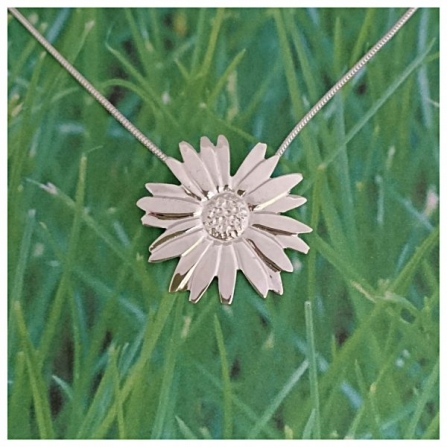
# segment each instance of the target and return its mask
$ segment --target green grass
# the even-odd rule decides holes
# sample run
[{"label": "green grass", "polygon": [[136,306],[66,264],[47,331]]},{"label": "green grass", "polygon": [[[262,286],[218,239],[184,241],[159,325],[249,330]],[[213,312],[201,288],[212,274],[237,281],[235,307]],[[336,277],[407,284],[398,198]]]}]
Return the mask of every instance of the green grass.
[{"label": "green grass", "polygon": [[[148,265],[147,248],[161,230],[142,227],[136,201],[145,194],[144,183],[174,181],[170,173],[79,87],[12,17],[8,23],[9,90],[8,217],[9,263],[8,354],[9,438],[123,438],[260,438],[279,439],[344,438],[426,439],[439,437],[439,206],[439,110],[438,9],[422,9],[339,95],[303,131],[281,160],[276,175],[302,171],[305,179],[295,190],[309,199],[307,204],[290,214],[311,225],[315,231],[303,237],[312,248],[307,256],[289,252],[296,272],[283,275],[285,295],[260,298],[239,273],[233,306],[220,306],[215,283],[196,306],[187,302],[187,295],[166,292],[176,261]],[[57,48],[133,122],[170,156],[179,157],[178,142],[185,140],[196,146],[203,134],[215,141],[222,132],[230,141],[233,172],[257,140],[267,143],[270,156],[304,112],[397,20],[403,9],[225,9],[30,9],[23,12],[51,37]]]}]

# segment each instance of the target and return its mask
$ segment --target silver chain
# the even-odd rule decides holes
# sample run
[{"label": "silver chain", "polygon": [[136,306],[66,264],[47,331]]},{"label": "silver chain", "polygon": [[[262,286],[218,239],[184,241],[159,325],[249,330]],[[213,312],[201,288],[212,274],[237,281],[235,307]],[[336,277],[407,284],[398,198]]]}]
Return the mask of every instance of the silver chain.
[{"label": "silver chain", "polygon": [[160,149],[135,126],[115,107],[78,71],[40,34],[18,10],[14,8],[9,8],[9,11],[40,43],[79,83],[83,87],[123,126],[127,130],[148,149],[156,156],[164,162],[168,156]]},{"label": "silver chain", "polygon": [[[127,130],[148,149],[163,162],[166,162],[167,155],[160,149],[135,126],[115,107],[80,73],[47,41],[16,8],[9,8],[8,10],[39,42],[103,107]],[[326,104],[370,59],[390,40],[415,12],[417,8],[409,8],[401,17],[379,41],[346,73],[342,77],[307,113],[295,126],[280,146],[276,153],[278,156],[282,156],[288,147],[301,131],[309,122]]]},{"label": "silver chain", "polygon": [[282,156],[288,147],[301,131],[309,122],[326,104],[354,75],[372,59],[375,55],[397,32],[415,12],[417,8],[409,8],[391,28],[354,66],[340,78],[332,88],[317,102],[295,126],[283,142],[277,151],[275,155]]}]

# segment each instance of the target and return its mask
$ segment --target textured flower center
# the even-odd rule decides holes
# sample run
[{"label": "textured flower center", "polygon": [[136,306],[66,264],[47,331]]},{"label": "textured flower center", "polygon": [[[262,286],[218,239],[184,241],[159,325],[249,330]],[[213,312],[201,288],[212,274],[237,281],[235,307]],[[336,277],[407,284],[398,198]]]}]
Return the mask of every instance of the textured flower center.
[{"label": "textured flower center", "polygon": [[215,196],[207,201],[202,212],[202,219],[204,227],[209,234],[214,238],[223,241],[228,241],[238,238],[244,232],[248,225],[249,219],[249,210],[247,205],[244,200],[237,195],[231,192],[225,192]]}]

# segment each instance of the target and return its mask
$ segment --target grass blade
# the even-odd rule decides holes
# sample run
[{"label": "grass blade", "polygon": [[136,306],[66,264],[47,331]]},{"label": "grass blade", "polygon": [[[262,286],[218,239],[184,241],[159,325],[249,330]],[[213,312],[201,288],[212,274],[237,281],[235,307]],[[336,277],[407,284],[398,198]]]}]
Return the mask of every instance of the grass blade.
[{"label": "grass blade", "polygon": [[355,46],[351,54],[351,57],[349,65],[353,66],[361,56],[363,52],[367,50],[368,41],[370,38],[370,30],[374,24],[374,20],[376,13],[376,9],[372,8],[367,8],[365,18],[362,25],[359,35],[356,40]]},{"label": "grass blade", "polygon": [[218,320],[217,315],[214,316],[214,323],[215,331],[220,357],[222,376],[223,402],[223,411],[224,415],[223,430],[223,439],[230,439],[232,436],[233,427],[232,426],[232,394],[228,360],[222,330]]},{"label": "grass blade", "polygon": [[[321,199],[321,193],[324,174],[322,170],[318,170],[317,176],[312,194],[310,227],[316,230],[318,227],[320,217]],[[317,275],[316,260],[317,250],[310,250],[307,269],[308,275],[308,296],[312,302],[316,295]],[[309,238],[313,238],[311,234]]]},{"label": "grass blade", "polygon": [[357,431],[359,427],[361,421],[364,415],[365,409],[365,405],[362,405],[357,412],[353,420],[346,433],[345,439],[355,439]]},{"label": "grass blade", "polygon": [[220,77],[216,85],[210,94],[208,102],[209,106],[211,106],[215,103],[217,99],[219,94],[225,85],[227,81],[229,76],[234,72],[246,53],[245,48],[239,52],[228,66]]},{"label": "grass blade", "polygon": [[[128,375],[121,392],[123,402],[127,399],[134,386],[134,382],[138,379],[152,355],[155,346],[165,325],[174,303],[171,297],[165,296],[161,298],[160,306],[154,319],[149,319],[145,328],[144,343],[138,360],[133,366]],[[107,432],[116,415],[116,407],[112,405],[107,411],[106,415],[92,432],[92,438],[103,438]],[[81,430],[79,437],[85,436]]]},{"label": "grass blade", "polygon": [[305,440],[312,439],[312,433],[314,433],[315,429],[315,414],[316,416],[315,408],[313,408],[309,417],[308,421],[307,421],[303,431],[302,439]]},{"label": "grass blade", "polygon": [[312,309],[312,305],[310,301],[305,302],[305,312],[306,328],[308,348],[309,377],[310,383],[311,399],[313,407],[313,413],[315,419],[313,423],[314,427],[313,434],[314,434],[313,439],[321,439],[320,405],[319,399],[318,380],[318,375],[316,357],[316,351]]},{"label": "grass blade", "polygon": [[118,424],[118,429],[119,439],[127,439],[125,422],[123,410],[123,405],[120,386],[120,375],[118,367],[118,353],[113,344],[109,350],[109,354],[112,374],[112,378],[114,386],[114,399],[116,407],[117,418]]},{"label": "grass blade", "polygon": [[[93,396],[93,398],[83,419],[74,438],[78,439],[91,438],[99,438],[94,434],[94,430],[97,425],[97,421],[102,417],[104,412],[111,400],[113,393],[113,383],[112,375],[113,373],[109,358],[109,362],[106,367],[99,384]],[[109,407],[114,410],[114,417],[116,414],[116,406]]]},{"label": "grass blade", "polygon": [[426,431],[423,435],[421,439],[439,439],[439,433],[440,415],[439,410],[436,415],[432,420],[429,426]]},{"label": "grass blade", "polygon": [[359,273],[355,269],[355,268],[338,256],[335,250],[318,236],[314,235],[314,240],[317,248],[321,255],[341,273],[345,279],[347,283],[357,288],[357,290],[361,290],[368,299],[374,302],[375,300],[375,291]]},{"label": "grass blade", "polygon": [[[297,119],[304,115],[305,112],[299,89],[299,83],[296,75],[293,60],[293,56],[288,41],[288,37],[286,33],[287,28],[284,19],[282,10],[274,9],[273,14],[278,34],[282,58],[291,101],[294,119]],[[301,135],[304,145],[310,169],[315,170],[320,163],[320,155],[319,150],[315,142],[310,136],[306,129]]]},{"label": "grass blade", "polygon": [[206,77],[210,69],[213,56],[215,52],[216,45],[218,36],[224,19],[225,11],[223,8],[218,8],[212,23],[212,28],[209,40],[207,49],[202,63],[202,68],[200,72],[200,76]]},{"label": "grass blade", "polygon": [[185,439],[199,439],[180,417],[176,416],[175,417],[177,422],[181,433],[182,433]]},{"label": "grass blade", "polygon": [[40,373],[35,351],[31,341],[29,337],[29,333],[22,312],[20,302],[13,303],[13,309],[19,333],[22,341],[31,389],[32,391],[33,401],[39,433],[40,439],[54,439],[55,436],[48,397],[48,392],[44,380]]},{"label": "grass blade", "polygon": [[365,402],[365,408],[370,411],[365,412],[369,417],[368,422],[373,435],[374,439],[382,439],[379,416],[373,399],[372,392],[373,386],[368,390],[365,380],[359,365],[357,361],[355,363],[355,370],[359,387],[362,393],[363,398]]},{"label": "grass blade", "polygon": [[[30,84],[25,97],[23,105],[24,114],[20,129],[20,133],[16,144],[9,144],[9,152],[11,155],[11,166],[9,170],[8,193],[8,197],[10,206],[18,201],[19,188],[22,178],[26,157],[29,153],[29,149],[31,138],[34,133],[31,129],[33,125],[32,115],[32,111],[36,96],[38,82],[46,54],[41,53],[33,73]],[[14,212],[11,216],[15,217]]]},{"label": "grass blade", "polygon": [[[342,202],[342,214],[344,218],[344,226],[345,230],[348,235],[348,240],[353,248],[358,246],[356,230],[357,227],[354,216],[354,199],[351,186],[351,179],[346,145],[344,145],[339,156],[336,168],[339,179],[339,183],[343,199]],[[335,128],[336,137],[337,141],[344,141],[346,136],[345,129],[345,115],[343,103],[341,96],[340,95],[334,99],[336,110],[336,114],[335,119],[336,123]]]},{"label": "grass blade", "polygon": [[56,375],[52,375],[52,378],[57,385],[59,386],[66,396],[70,401],[73,399],[73,393],[72,389],[69,384]]},{"label": "grass blade", "polygon": [[29,256],[32,236],[35,224],[35,219],[36,211],[33,209],[28,211],[26,218],[22,241],[20,246],[19,255],[13,282],[11,296],[11,301],[12,303],[21,301],[21,298],[23,289],[26,266]]},{"label": "grass blade", "polygon": [[344,147],[351,141],[364,126],[368,122],[396,91],[408,78],[412,74],[420,67],[433,47],[435,41],[432,41],[426,48],[425,50],[414,59],[385,91],[384,93],[363,116],[351,129],[347,134],[345,140],[322,162],[328,167],[339,155],[343,150]]},{"label": "grass blade", "polygon": [[202,43],[204,40],[205,35],[206,17],[208,9],[204,8],[200,8],[198,13],[197,28],[196,37],[197,35],[197,41],[195,42],[194,49],[191,59],[192,63],[191,64],[190,73],[194,75],[196,74],[200,61],[200,55],[202,48]]},{"label": "grass blade", "polygon": [[[154,289],[153,285],[149,277],[140,269],[135,269],[135,261],[132,252],[129,251],[129,247],[122,247],[107,230],[105,227],[98,223],[96,219],[90,215],[84,210],[81,217],[84,224],[94,232],[117,256],[120,259],[129,267],[132,274],[136,276],[147,290],[153,291]],[[75,211],[75,202],[61,190],[51,184],[44,185],[29,179],[31,183],[38,185],[42,189],[63,203],[66,207],[72,211]]]},{"label": "grass blade", "polygon": [[408,425],[404,435],[404,439],[415,439],[417,428],[418,423],[425,407],[436,391],[436,387],[438,383],[439,371],[439,359],[434,366],[425,384],[422,392],[417,402],[417,405],[414,413]]},{"label": "grass blade", "polygon": [[306,359],[294,372],[291,376],[287,382],[270,404],[265,411],[258,421],[248,434],[247,439],[255,439],[261,432],[264,427],[270,420],[276,411],[287,396],[306,371],[308,367],[308,362]]},{"label": "grass blade", "polygon": [[144,76],[139,73],[134,67],[132,63],[121,54],[121,53],[110,46],[107,47],[111,54],[115,56],[116,58],[125,68],[136,80],[140,84],[141,88],[145,90],[151,99],[151,103],[155,103],[159,111],[174,125],[176,129],[181,130],[179,124],[176,118],[170,113],[168,108],[163,103],[161,98],[148,84]]},{"label": "grass blade", "polygon": [[[87,157],[81,157],[78,178],[78,183],[75,202],[73,203],[74,211],[74,215],[65,262],[63,271],[55,297],[52,303],[48,318],[48,322],[42,334],[39,349],[41,353],[40,359],[41,363],[46,358],[55,335],[60,325],[61,315],[64,309],[64,305],[70,286],[70,279],[74,263],[79,241],[81,224],[81,217],[84,212],[83,206],[84,200],[87,163]],[[78,380],[79,376],[80,334],[77,332],[76,323],[73,327],[76,333],[75,364],[75,380]],[[75,304],[70,300],[71,307],[74,312]],[[77,313],[73,313],[74,318]]]},{"label": "grass blade", "polygon": [[171,394],[172,381],[173,381],[175,369],[178,350],[180,343],[180,334],[182,318],[182,313],[184,300],[178,300],[177,303],[172,332],[170,338],[170,342],[166,348],[167,351],[163,377],[163,381],[161,387],[158,407],[155,420],[152,431],[152,439],[161,439],[163,436],[163,431]]},{"label": "grass blade", "polygon": [[146,76],[150,76],[151,72],[155,68],[151,66],[148,56],[150,56],[151,52],[149,52],[136,23],[130,9],[126,8],[124,10],[124,14],[129,25],[130,30],[132,35],[132,39],[135,44],[137,48],[137,52],[139,59],[143,66]]},{"label": "grass blade", "polygon": [[[235,409],[239,410],[243,414],[247,417],[252,424],[256,424],[260,419],[258,415],[234,393],[232,396],[232,401]],[[219,392],[223,392],[223,390],[221,382],[202,366],[197,364],[194,364],[195,369],[213,385]],[[266,425],[264,425],[261,432],[266,434],[272,438],[277,438],[277,432],[270,427]]]},{"label": "grass blade", "polygon": [[415,252],[412,257],[392,283],[389,289],[391,293],[405,294],[413,277],[421,263],[431,251],[439,242],[439,226],[434,230],[429,235]]},{"label": "grass blade", "polygon": [[8,403],[8,439],[29,439],[31,434],[30,417],[30,411],[28,410],[31,406],[32,398],[32,391],[30,388],[30,383],[27,372],[26,355],[23,351],[19,351],[16,356],[14,371],[14,377]]}]

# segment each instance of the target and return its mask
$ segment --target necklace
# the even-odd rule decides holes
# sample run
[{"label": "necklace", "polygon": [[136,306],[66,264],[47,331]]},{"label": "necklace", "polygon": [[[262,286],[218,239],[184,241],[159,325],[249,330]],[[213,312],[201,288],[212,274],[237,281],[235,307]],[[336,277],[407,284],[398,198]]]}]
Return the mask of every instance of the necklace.
[{"label": "necklace", "polygon": [[299,173],[271,177],[280,158],[292,142],[306,125],[324,106],[399,30],[415,12],[416,8],[409,8],[390,29],[305,115],[294,127],[273,156],[265,158],[267,146],[261,142],[255,145],[233,176],[230,175],[230,146],[226,137],[220,134],[215,145],[206,137],[201,137],[199,154],[188,142],[180,142],[181,162],[167,155],[139,130],[123,115],[47,41],[16,8],[9,8],[10,12],[69,73],[128,131],[167,166],[181,184],[147,183],[146,187],[152,196],[144,197],[136,203],[145,213],[142,219],[143,225],[162,228],[166,231],[151,244],[149,262],[157,262],[176,257],[180,258],[172,278],[169,290],[173,292],[189,290],[189,301],[197,303],[216,276],[221,303],[231,304],[234,293],[237,271],[241,270],[257,292],[264,297],[271,291],[282,295],[283,289],[280,273],[284,271],[293,271],[292,263],[283,251],[287,248],[306,254],[310,248],[298,235],[313,231],[310,227],[296,220],[280,214],[303,205],[307,199],[289,193],[303,178]]}]

